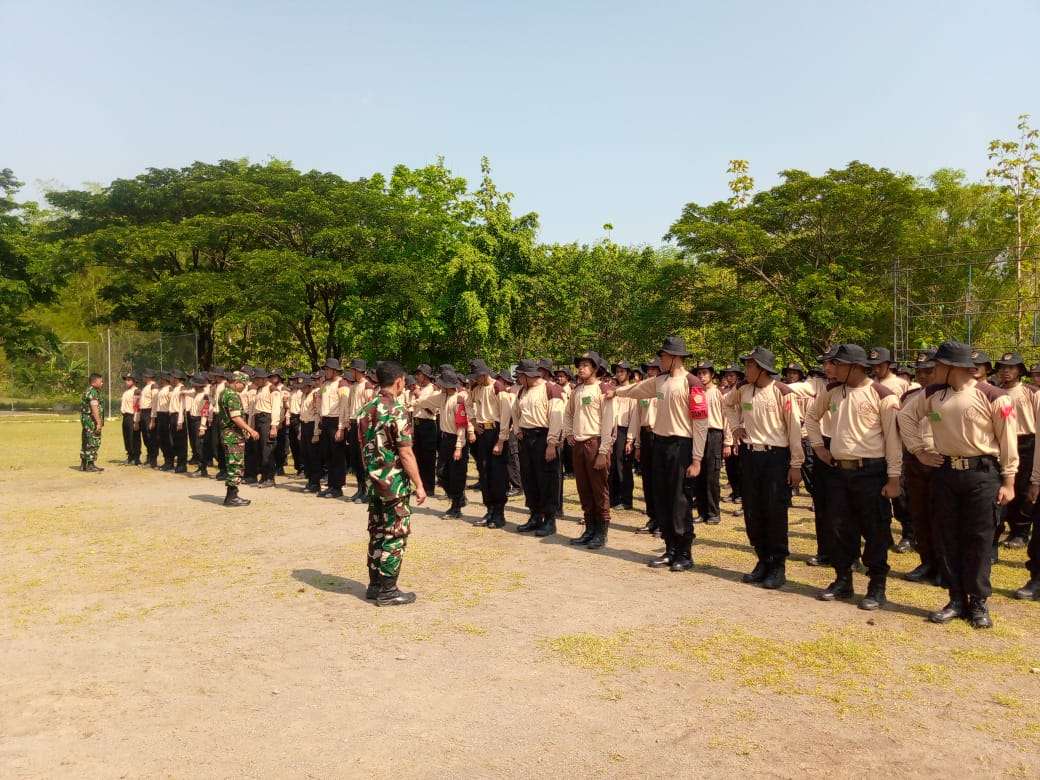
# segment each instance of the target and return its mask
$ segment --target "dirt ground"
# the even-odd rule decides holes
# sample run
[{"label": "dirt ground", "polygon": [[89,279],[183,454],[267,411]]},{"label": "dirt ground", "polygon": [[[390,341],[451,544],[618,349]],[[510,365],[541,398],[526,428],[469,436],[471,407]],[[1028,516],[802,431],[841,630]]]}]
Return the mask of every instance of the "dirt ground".
[{"label": "dirt ground", "polygon": [[[830,574],[803,565],[815,548],[806,497],[796,498],[787,589],[770,593],[738,582],[752,563],[740,519],[727,503],[722,526],[698,528],[695,571],[679,575],[643,566],[660,544],[633,531],[644,522],[637,512],[618,514],[606,549],[590,553],[565,543],[579,532],[572,481],[560,536],[540,541],[514,533],[525,512],[513,501],[505,531],[475,528],[479,497],[471,492],[466,521],[442,519],[439,499],[417,512],[400,582],[420,595],[412,607],[379,609],[364,601],[365,509],[345,502],[314,499],[292,478],[275,490],[242,489],[254,504],[243,511],[220,507],[221,484],[121,465],[118,426],[106,427],[99,475],[77,473],[78,427],[72,420],[7,416],[0,419],[0,772],[4,777],[271,776],[316,777],[804,776],[828,771],[846,776],[1039,776],[1040,767],[1040,605],[1009,598],[1025,578],[1021,552],[994,568],[993,631],[977,633],[961,622],[940,628],[925,622],[926,611],[945,602],[938,589],[891,580],[888,608],[876,614],[814,600]],[[913,568],[913,555],[891,555],[895,573]]]}]

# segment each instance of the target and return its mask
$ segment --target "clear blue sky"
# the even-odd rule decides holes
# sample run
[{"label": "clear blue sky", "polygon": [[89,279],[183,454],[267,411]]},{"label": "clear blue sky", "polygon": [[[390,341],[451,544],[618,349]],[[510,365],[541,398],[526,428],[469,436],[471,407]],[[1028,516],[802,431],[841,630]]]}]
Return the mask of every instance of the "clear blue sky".
[{"label": "clear blue sky", "polygon": [[946,165],[984,175],[988,140],[1012,135],[1017,114],[1028,111],[1040,125],[1040,1],[901,2],[564,2],[491,0],[403,2],[32,2],[0,0],[0,167],[11,167],[23,181],[54,180],[68,187],[134,175],[146,168],[245,156],[257,161],[272,156],[351,177],[389,170],[399,161],[416,167],[443,155],[452,169],[475,180],[481,154],[490,156],[498,185],[516,194],[515,208],[540,212],[543,240],[596,240],[609,220],[619,242],[657,243],[685,202],[724,198],[728,159],[749,158],[759,187],[773,184],[780,169],[798,167],[817,172],[857,159],[920,175]]}]

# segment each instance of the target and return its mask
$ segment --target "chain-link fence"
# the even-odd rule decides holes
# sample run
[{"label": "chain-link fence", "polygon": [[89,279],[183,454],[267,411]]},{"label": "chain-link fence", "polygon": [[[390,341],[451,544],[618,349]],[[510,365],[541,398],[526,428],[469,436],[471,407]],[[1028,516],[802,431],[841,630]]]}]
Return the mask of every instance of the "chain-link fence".
[{"label": "chain-link fence", "polygon": [[123,390],[122,376],[126,373],[152,369],[158,372],[178,368],[188,373],[196,371],[198,366],[197,342],[196,333],[169,333],[134,331],[119,329],[104,329],[96,332],[88,339],[63,341],[57,350],[26,360],[11,364],[8,371],[7,386],[3,388],[4,407],[14,410],[64,411],[75,407],[91,373],[99,373],[105,380],[106,415],[118,414],[119,400]]}]

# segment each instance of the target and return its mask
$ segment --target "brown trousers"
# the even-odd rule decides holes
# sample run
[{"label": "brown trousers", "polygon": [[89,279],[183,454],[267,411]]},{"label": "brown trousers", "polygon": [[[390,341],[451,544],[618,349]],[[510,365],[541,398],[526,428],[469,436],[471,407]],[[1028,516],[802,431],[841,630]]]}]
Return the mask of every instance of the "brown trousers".
[{"label": "brown trousers", "polygon": [[608,523],[610,519],[610,497],[609,486],[610,456],[607,454],[607,467],[599,470],[594,468],[600,445],[600,437],[593,437],[584,441],[576,442],[573,447],[573,467],[583,515],[586,520],[601,520]]}]

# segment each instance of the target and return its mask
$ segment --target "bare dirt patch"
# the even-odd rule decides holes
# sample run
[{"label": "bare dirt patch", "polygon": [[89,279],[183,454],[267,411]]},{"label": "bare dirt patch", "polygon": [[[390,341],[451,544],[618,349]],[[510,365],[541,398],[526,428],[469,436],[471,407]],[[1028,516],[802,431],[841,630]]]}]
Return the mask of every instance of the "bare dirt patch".
[{"label": "bare dirt patch", "polygon": [[[659,544],[632,531],[643,522],[637,513],[618,514],[607,549],[591,553],[565,544],[580,528],[564,520],[559,537],[538,541],[514,533],[523,505],[511,505],[504,532],[469,526],[481,512],[471,492],[466,521],[443,520],[440,501],[418,511],[401,582],[421,596],[414,607],[379,610],[364,601],[365,509],[302,494],[296,479],[275,490],[242,489],[255,502],[246,510],[223,510],[219,483],[115,465],[121,449],[116,426],[106,428],[99,476],[76,473],[78,427],[67,421],[7,418],[0,422],[0,546],[5,559],[0,575],[0,766],[5,776],[357,776],[674,776],[751,774],[790,777],[830,770],[857,776],[1005,775],[1035,777],[1040,766],[1040,606],[1007,598],[1025,579],[1021,553],[1008,554],[994,572],[994,631],[979,633],[958,622],[942,629],[925,623],[924,613],[945,601],[939,590],[892,580],[890,608],[876,614],[814,600],[830,576],[800,562],[814,550],[806,497],[796,498],[788,589],[774,594],[738,583],[751,564],[740,518],[726,512],[722,527],[698,527],[694,573],[654,572],[641,565]],[[912,556],[891,556],[897,573],[913,568]],[[571,482],[567,516],[576,515]]]}]

